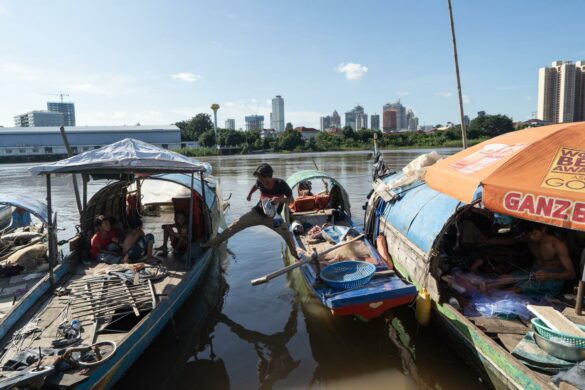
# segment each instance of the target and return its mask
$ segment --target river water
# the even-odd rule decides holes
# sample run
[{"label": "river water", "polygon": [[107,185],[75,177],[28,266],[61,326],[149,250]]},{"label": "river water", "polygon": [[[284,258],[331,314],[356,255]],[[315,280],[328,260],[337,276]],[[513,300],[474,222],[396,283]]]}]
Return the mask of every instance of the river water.
[{"label": "river water", "polygon": [[[282,267],[281,250],[283,243],[276,234],[262,227],[247,229],[230,239],[227,246],[230,252],[217,254],[224,271],[220,276],[219,268],[212,271],[202,289],[196,291],[176,316],[174,329],[169,324],[119,383],[118,388],[230,388],[245,389],[268,388],[306,388],[311,387],[337,389],[374,388],[416,389],[414,381],[405,374],[398,349],[388,340],[385,320],[379,319],[365,323],[353,318],[334,318],[311,296],[300,292],[298,276],[277,278],[268,284],[252,287],[250,280]],[[214,176],[219,177],[224,198],[231,196],[227,217],[228,223],[248,210],[253,204],[246,201],[246,195],[254,181],[251,174],[262,161],[272,164],[276,176],[285,178],[299,170],[314,168],[314,164],[339,180],[350,195],[354,222],[361,226],[364,222],[362,206],[371,187],[371,152],[355,152],[343,152],[209,157],[204,159],[212,164]],[[427,385],[437,389],[469,389],[483,386],[477,376],[447,345],[442,334],[437,329],[417,327],[412,307],[403,307],[393,312],[401,321],[412,341],[418,373]],[[28,170],[33,164],[9,164],[0,166],[0,181],[3,193],[25,194],[45,199],[45,179],[30,176]],[[53,179],[53,200],[61,229],[60,240],[74,234],[78,218],[70,177],[61,177]],[[384,152],[386,164],[392,168],[399,169],[424,151],[420,150]],[[104,183],[94,182],[88,187],[91,195]]]}]

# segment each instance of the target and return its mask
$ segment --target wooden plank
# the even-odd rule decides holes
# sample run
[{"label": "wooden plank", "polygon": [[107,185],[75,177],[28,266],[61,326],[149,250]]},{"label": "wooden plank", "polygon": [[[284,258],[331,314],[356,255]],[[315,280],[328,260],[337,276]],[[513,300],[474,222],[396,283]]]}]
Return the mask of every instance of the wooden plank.
[{"label": "wooden plank", "polygon": [[513,334],[503,333],[497,335],[499,340],[500,340],[505,348],[510,352],[514,349],[523,338],[524,336],[521,334]]},{"label": "wooden plank", "polygon": [[574,307],[566,307],[561,313],[571,321],[576,324],[585,326],[585,315],[580,315],[580,316],[575,313],[575,311]]},{"label": "wooden plank", "polygon": [[136,302],[131,292],[128,287],[124,281],[121,281],[122,285],[125,287],[127,294],[128,292],[129,299],[131,303],[132,308],[136,317],[140,317],[140,313],[137,307]]},{"label": "wooden plank", "polygon": [[469,319],[478,327],[483,331],[487,333],[508,334],[525,335],[529,328],[527,327],[519,321],[506,320],[497,318],[487,317],[470,317]]},{"label": "wooden plank", "polygon": [[560,312],[549,306],[527,305],[527,308],[544,322],[548,326],[552,329],[565,334],[577,337],[585,338],[585,333],[572,322],[560,313]]},{"label": "wooden plank", "polygon": [[149,287],[152,298],[152,309],[154,310],[156,307],[156,294],[155,294],[153,286],[150,279],[148,281],[147,279],[148,287]]}]

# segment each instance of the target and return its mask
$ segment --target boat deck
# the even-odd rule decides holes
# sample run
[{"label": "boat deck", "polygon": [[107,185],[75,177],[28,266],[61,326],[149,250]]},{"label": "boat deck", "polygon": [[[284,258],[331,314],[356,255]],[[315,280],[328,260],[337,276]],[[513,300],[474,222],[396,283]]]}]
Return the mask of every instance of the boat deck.
[{"label": "boat deck", "polygon": [[[80,262],[72,264],[72,270],[57,285],[65,288],[68,292],[62,296],[48,295],[33,307],[10,331],[7,338],[1,341],[0,347],[2,351],[0,365],[4,366],[18,353],[26,349],[37,351],[41,348],[54,348],[51,343],[57,338],[59,325],[77,319],[81,325],[80,340],[73,345],[88,345],[104,341],[112,341],[119,345],[128,337],[139,322],[151,312],[156,305],[172,292],[183,279],[190,268],[182,257],[177,257],[170,253],[163,256],[155,253],[159,260],[155,268],[166,268],[167,275],[163,279],[141,280],[135,279],[130,284],[115,279],[112,283],[99,281],[102,275],[117,268],[132,268],[133,265],[116,265],[110,266],[104,263],[94,263],[87,265]],[[173,213],[163,209],[159,213],[143,216],[143,228],[145,232],[155,234],[155,247],[161,244],[163,239],[161,224],[172,223]],[[67,371],[67,377],[77,377],[81,381],[91,373],[78,369]],[[23,329],[30,330],[19,336],[14,332]],[[116,310],[113,305],[119,305]]]}]

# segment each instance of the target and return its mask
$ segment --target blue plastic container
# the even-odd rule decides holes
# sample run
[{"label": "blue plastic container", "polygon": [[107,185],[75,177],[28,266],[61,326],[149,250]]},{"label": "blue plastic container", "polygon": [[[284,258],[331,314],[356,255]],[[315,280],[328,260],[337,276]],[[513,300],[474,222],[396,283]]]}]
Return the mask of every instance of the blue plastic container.
[{"label": "blue plastic container", "polygon": [[368,283],[371,279],[376,271],[376,267],[372,264],[361,261],[349,260],[331,264],[323,269],[320,274],[321,279],[327,283],[331,287],[341,289],[346,289],[359,287]]}]

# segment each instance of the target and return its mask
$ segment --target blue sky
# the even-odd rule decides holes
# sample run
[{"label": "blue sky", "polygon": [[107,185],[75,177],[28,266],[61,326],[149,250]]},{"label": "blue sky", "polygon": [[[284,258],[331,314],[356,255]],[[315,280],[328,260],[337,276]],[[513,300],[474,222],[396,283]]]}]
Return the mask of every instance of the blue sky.
[{"label": "blue sky", "polygon": [[[218,115],[220,127],[227,118],[235,118],[237,127],[244,127],[244,114],[264,114],[268,124],[271,98],[279,93],[285,100],[286,120],[298,125],[318,127],[319,117],[336,109],[342,114],[359,102],[368,113],[380,113],[384,103],[399,99],[419,115],[421,124],[457,122],[458,112],[448,14],[445,0],[314,1],[108,1],[0,1],[0,125],[13,126],[13,115],[36,109],[46,109],[45,102],[54,98],[43,93],[67,92],[76,105],[78,125],[167,124],[207,111],[213,101],[222,105]],[[510,115],[516,120],[529,119],[536,108],[537,70],[555,60],[585,60],[585,38],[580,28],[585,8],[584,1],[473,1],[453,0],[466,114],[473,118],[479,110]]]}]

